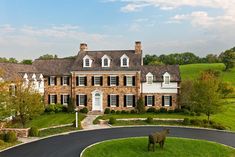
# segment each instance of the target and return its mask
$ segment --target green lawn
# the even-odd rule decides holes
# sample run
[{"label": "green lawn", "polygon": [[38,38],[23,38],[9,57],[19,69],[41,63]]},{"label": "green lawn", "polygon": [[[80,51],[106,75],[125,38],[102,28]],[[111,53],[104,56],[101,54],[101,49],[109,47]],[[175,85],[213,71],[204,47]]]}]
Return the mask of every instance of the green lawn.
[{"label": "green lawn", "polygon": [[223,81],[230,82],[235,86],[235,68],[234,68],[227,72],[223,71],[224,67],[224,64],[220,63],[214,63],[212,64],[197,64],[181,65],[180,68],[181,76],[182,80],[190,79],[194,79],[197,78],[200,73],[205,70],[210,69],[217,70],[221,72],[221,78]]},{"label": "green lawn", "polygon": [[40,135],[38,136],[43,137],[53,135],[65,132],[73,131],[78,130],[81,128],[76,128],[72,126],[67,126],[65,127],[53,128],[40,131]]},{"label": "green lawn", "polygon": [[217,143],[210,142],[201,140],[194,140],[178,138],[167,138],[165,142],[164,149],[160,149],[158,144],[155,152],[148,152],[147,150],[148,138],[128,138],[126,139],[120,139],[104,142],[93,146],[87,149],[84,153],[82,157],[235,157],[235,149],[229,148]]},{"label": "green lawn", "polygon": [[0,150],[2,150],[13,146],[21,143],[22,142],[17,141],[12,143],[5,142],[2,144],[0,144]]},{"label": "green lawn", "polygon": [[[75,119],[75,113],[66,113],[60,112],[62,113],[48,114],[44,114],[34,118],[34,119],[29,121],[26,126],[26,127],[30,127],[35,126],[39,128],[44,128],[54,126],[66,124],[72,123]],[[81,120],[85,118],[85,115],[80,113],[79,114],[79,119]],[[11,126],[9,127],[19,127],[20,125],[21,124],[17,123]]]}]

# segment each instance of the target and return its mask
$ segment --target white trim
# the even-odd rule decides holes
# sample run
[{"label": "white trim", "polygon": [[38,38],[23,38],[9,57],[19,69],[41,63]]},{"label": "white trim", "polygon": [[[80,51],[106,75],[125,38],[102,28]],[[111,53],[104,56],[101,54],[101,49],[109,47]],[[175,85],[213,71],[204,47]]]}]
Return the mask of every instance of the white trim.
[{"label": "white trim", "polygon": [[[117,86],[117,76],[112,76],[114,75],[108,77],[110,77],[110,81],[109,79],[110,83],[109,81],[110,86]],[[115,80],[115,84],[111,84],[111,79],[112,77],[115,78],[116,82]]]},{"label": "white trim", "polygon": [[[119,66],[124,67],[129,67],[129,57],[125,54],[124,54],[120,57],[120,61],[121,65]],[[123,59],[127,59],[127,65],[123,65]]]},{"label": "white trim", "polygon": [[[83,57],[83,67],[91,67],[92,63],[92,60],[90,56],[87,55]],[[86,59],[89,59],[89,66],[86,65]]]},{"label": "white trim", "polygon": [[76,75],[80,75],[81,74],[85,75],[89,74],[96,75],[101,75],[105,74],[114,75],[124,74],[126,75],[124,76],[129,75],[135,76],[136,72],[141,72],[139,71],[72,71],[70,72]]},{"label": "white trim", "polygon": [[[49,76],[50,82],[50,86],[55,86],[55,77],[57,76]],[[51,83],[52,81],[51,80],[53,77],[53,84]]]},{"label": "white trim", "polygon": [[[81,75],[77,76],[78,78],[78,86],[85,86],[85,77],[87,76],[82,76]],[[84,79],[84,84],[80,84],[80,78],[83,77]]]},{"label": "white trim", "polygon": [[132,108],[134,104],[133,103],[133,97],[132,98],[132,106],[129,105],[128,107],[127,100],[127,96],[132,96],[136,95],[134,94],[125,94],[126,98],[125,102],[126,100],[125,104],[126,102],[126,107],[128,108]]},{"label": "white trim", "polygon": [[[102,77],[104,76],[94,76],[94,83],[93,81],[94,86],[101,86],[101,80],[102,82],[101,77]],[[99,78],[100,80],[100,84],[96,84],[95,82],[95,78]],[[104,78],[102,78],[102,79],[103,79]]]},{"label": "white trim", "polygon": [[[110,63],[111,61],[110,57],[105,54],[101,59],[102,61],[102,67],[110,67]],[[108,65],[104,65],[104,60],[107,59],[108,61]]]},{"label": "white trim", "polygon": [[[149,72],[146,76],[146,81],[147,85],[152,85],[153,83],[153,74]],[[150,84],[148,81],[148,78],[151,77],[152,80]]]},{"label": "white trim", "polygon": [[[84,105],[80,105],[80,100],[81,100],[80,96],[85,96],[87,95],[85,94],[75,94],[78,95],[79,99],[78,106],[80,107],[84,107],[86,103],[84,99]],[[86,97],[84,97],[84,98],[85,98]],[[76,101],[77,103],[77,100]]]},{"label": "white trim", "polygon": [[50,104],[57,104],[55,103],[56,102],[52,103],[52,96],[56,96],[56,94],[49,94],[50,98]]},{"label": "white trim", "polygon": [[[99,90],[94,90],[92,93],[92,111],[97,111],[97,110],[102,112],[103,110],[103,92]],[[100,94],[100,98],[99,101],[100,99],[99,105],[100,103],[100,108],[96,108],[95,105],[96,105],[95,102],[95,96],[97,93]]]},{"label": "white trim", "polygon": [[[163,84],[165,85],[169,85],[171,81],[170,82],[171,79],[170,74],[167,72],[165,72],[163,76]],[[166,82],[165,78],[168,77],[169,77],[169,83],[166,83]]]},{"label": "white trim", "polygon": [[[133,76],[127,75],[126,74],[126,86],[133,86]],[[130,77],[131,77],[131,84],[128,84],[128,79],[127,78]]]},{"label": "white trim", "polygon": [[[64,86],[68,86],[69,82],[70,81],[69,78],[71,77],[67,76],[63,76],[62,79],[62,85]],[[64,82],[65,80],[63,79],[67,78],[68,80],[67,79],[68,83],[68,84],[65,84]]]},{"label": "white trim", "polygon": [[[116,97],[118,96],[118,94],[109,94],[110,95],[110,100],[109,101],[110,102],[110,107],[117,107],[117,104],[116,105],[111,105],[111,96],[116,96]],[[117,99],[117,98],[116,98]],[[117,101],[117,100],[116,100]],[[117,102],[116,102],[117,103]]]},{"label": "white trim", "polygon": [[69,96],[67,97],[71,96],[67,93],[63,94],[61,94],[63,99],[62,104],[63,105],[68,105],[69,102],[66,103],[64,102],[65,100],[64,96]]},{"label": "white trim", "polygon": [[[146,101],[147,105],[148,106],[150,106],[148,107],[153,106],[154,102],[153,101],[154,101],[153,98],[154,95],[147,95],[147,103]],[[153,104],[148,104],[148,97],[152,97],[152,103]]]}]

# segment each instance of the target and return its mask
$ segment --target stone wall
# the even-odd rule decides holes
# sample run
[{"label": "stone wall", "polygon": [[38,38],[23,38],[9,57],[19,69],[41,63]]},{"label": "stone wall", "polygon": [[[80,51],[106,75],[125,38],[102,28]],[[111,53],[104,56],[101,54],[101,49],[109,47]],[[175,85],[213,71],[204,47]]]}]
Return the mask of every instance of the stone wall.
[{"label": "stone wall", "polygon": [[6,133],[11,131],[16,133],[17,137],[28,137],[29,133],[29,128],[22,129],[14,128],[2,128],[1,130],[0,128],[0,132]]}]

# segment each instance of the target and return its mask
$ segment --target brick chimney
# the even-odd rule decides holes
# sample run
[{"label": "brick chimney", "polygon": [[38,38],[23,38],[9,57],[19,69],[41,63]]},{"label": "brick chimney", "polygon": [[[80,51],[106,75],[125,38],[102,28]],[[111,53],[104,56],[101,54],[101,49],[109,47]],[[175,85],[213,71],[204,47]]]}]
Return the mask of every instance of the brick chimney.
[{"label": "brick chimney", "polygon": [[136,41],[135,44],[135,54],[141,54],[142,52],[142,50],[141,41]]},{"label": "brick chimney", "polygon": [[80,52],[88,51],[87,50],[88,48],[86,43],[81,43],[80,46]]}]

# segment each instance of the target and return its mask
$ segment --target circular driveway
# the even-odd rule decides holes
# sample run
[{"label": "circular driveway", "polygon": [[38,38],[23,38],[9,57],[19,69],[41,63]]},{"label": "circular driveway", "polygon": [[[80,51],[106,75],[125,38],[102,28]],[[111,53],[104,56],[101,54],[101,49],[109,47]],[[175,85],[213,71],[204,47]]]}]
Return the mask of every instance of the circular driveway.
[{"label": "circular driveway", "polygon": [[84,148],[94,143],[110,139],[122,138],[129,137],[133,137],[146,136],[152,132],[161,130],[164,128],[170,128],[170,135],[168,136],[175,137],[180,137],[196,139],[203,139],[220,143],[231,146],[235,148],[235,133],[229,132],[225,132],[213,130],[197,129],[192,128],[170,127],[146,126],[141,127],[127,127],[119,128],[103,129],[87,131],[84,131],[57,136],[41,140],[23,145],[16,147],[0,153],[0,157],[78,157]]}]

